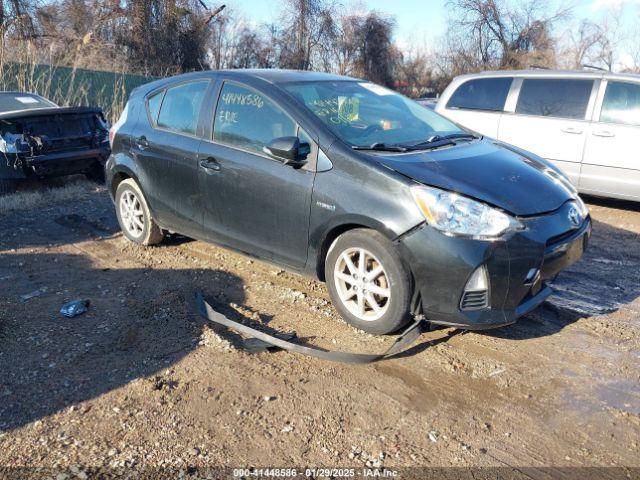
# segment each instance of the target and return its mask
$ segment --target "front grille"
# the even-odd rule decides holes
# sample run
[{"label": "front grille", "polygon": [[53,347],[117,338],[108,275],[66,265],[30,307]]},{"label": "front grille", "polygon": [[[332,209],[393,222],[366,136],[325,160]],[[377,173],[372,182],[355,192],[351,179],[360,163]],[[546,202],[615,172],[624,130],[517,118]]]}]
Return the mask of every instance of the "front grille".
[{"label": "front grille", "polygon": [[573,230],[569,230],[558,235],[552,237],[547,240],[546,245],[547,247],[560,243],[574,235],[576,231],[574,228]]},{"label": "front grille", "polygon": [[488,306],[488,290],[482,290],[480,291],[469,291],[464,293],[461,302],[461,310],[477,310],[485,308]]}]

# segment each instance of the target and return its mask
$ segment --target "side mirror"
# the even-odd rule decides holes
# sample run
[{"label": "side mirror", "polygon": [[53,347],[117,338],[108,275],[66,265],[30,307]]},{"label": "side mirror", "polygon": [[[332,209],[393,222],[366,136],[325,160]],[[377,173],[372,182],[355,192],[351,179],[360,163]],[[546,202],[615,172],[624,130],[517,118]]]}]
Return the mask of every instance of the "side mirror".
[{"label": "side mirror", "polygon": [[290,165],[296,167],[300,167],[307,163],[307,158],[311,150],[310,144],[305,142],[301,143],[298,138],[299,137],[291,136],[273,139],[268,145],[263,148],[264,152],[282,161],[286,165]]}]

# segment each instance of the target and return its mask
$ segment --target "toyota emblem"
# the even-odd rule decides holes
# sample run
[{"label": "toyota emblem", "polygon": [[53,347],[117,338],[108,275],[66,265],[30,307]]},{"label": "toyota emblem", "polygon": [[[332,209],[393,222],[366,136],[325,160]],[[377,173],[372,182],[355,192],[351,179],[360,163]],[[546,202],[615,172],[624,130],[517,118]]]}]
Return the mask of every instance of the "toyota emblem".
[{"label": "toyota emblem", "polygon": [[568,212],[568,216],[569,220],[574,227],[578,227],[580,224],[582,219],[579,211],[576,207],[572,205],[569,210]]}]

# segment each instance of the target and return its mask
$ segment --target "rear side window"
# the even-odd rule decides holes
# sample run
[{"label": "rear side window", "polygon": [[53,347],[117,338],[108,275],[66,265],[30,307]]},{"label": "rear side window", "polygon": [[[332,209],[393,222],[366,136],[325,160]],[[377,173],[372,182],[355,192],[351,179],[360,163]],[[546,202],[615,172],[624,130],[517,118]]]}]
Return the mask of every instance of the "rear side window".
[{"label": "rear side window", "polygon": [[593,80],[547,79],[524,79],[515,112],[521,114],[572,119],[584,119],[593,85]]},{"label": "rear side window", "polygon": [[157,93],[148,99],[147,103],[149,116],[154,126],[157,122],[162,100],[165,92],[164,90]]},{"label": "rear side window", "polygon": [[214,126],[214,139],[219,142],[258,153],[263,154],[263,147],[276,138],[296,135],[296,124],[284,111],[269,99],[259,92],[231,83],[225,83],[219,97]]},{"label": "rear side window", "polygon": [[208,81],[199,81],[180,85],[167,89],[161,106],[157,122],[157,126],[179,132],[188,134],[195,135],[200,110],[205,93],[208,85]]},{"label": "rear side window", "polygon": [[471,80],[461,84],[451,97],[447,104],[447,108],[492,111],[503,111],[507,96],[511,86],[512,78],[508,77],[502,78],[487,78]]},{"label": "rear side window", "polygon": [[600,121],[604,122],[628,125],[640,125],[640,85],[631,83],[613,82],[608,82],[600,116]]}]

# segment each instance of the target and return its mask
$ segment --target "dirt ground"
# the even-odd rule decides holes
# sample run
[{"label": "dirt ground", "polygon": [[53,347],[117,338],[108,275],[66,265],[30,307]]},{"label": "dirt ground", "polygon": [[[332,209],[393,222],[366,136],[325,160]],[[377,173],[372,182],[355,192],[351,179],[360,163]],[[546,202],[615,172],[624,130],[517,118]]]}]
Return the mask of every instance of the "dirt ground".
[{"label": "dirt ground", "polygon": [[[540,469],[527,477],[555,478],[570,467],[640,467],[640,207],[627,203],[589,199],[594,221],[594,235],[586,257],[557,279],[558,295],[513,326],[477,334],[441,328],[424,334],[413,348],[398,358],[364,366],[337,364],[285,352],[250,354],[242,349],[242,338],[222,328],[210,326],[193,312],[193,292],[202,291],[214,307],[230,318],[282,331],[294,331],[306,342],[336,350],[383,352],[394,337],[373,337],[345,325],[329,302],[325,285],[201,242],[173,236],[159,247],[142,248],[127,242],[118,230],[113,207],[104,189],[89,188],[77,198],[0,216],[0,467],[38,467],[70,470],[72,479],[97,469],[124,468],[128,471],[163,468],[190,473],[189,467],[511,467]],[[69,320],[58,314],[61,304],[75,298],[91,299],[88,313]],[[627,478],[637,477],[638,470],[623,470]]]}]

